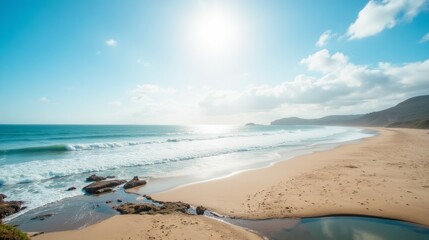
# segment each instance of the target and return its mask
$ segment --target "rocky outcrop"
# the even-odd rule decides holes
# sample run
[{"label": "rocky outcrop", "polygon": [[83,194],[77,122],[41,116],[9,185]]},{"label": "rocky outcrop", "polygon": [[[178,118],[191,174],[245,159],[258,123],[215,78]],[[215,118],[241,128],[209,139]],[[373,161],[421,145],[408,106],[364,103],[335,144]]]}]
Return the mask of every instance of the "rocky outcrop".
[{"label": "rocky outcrop", "polygon": [[151,214],[149,215],[156,214],[171,214],[175,212],[179,212],[186,213],[187,211],[190,207],[190,205],[185,203],[179,202],[158,202],[162,206],[157,206],[153,204],[144,203],[142,204],[130,203],[126,203],[119,206],[114,207],[114,210],[115,209],[122,214]]},{"label": "rocky outcrop", "polygon": [[0,194],[0,202],[4,201],[2,200],[8,197],[7,196],[3,194]]},{"label": "rocky outcrop", "polygon": [[90,194],[98,194],[108,192],[110,192],[114,189],[112,188],[125,183],[127,182],[124,180],[109,180],[107,181],[100,181],[92,183],[88,185],[83,188],[84,191]]},{"label": "rocky outcrop", "polygon": [[198,206],[196,209],[197,216],[198,215],[203,215],[206,210],[206,208],[202,206]]},{"label": "rocky outcrop", "polygon": [[0,203],[0,219],[1,219],[8,216],[18,212],[21,210],[21,207],[23,203],[22,201],[3,201],[3,199]]},{"label": "rocky outcrop", "polygon": [[86,178],[86,181],[90,182],[94,182],[95,180],[95,182],[99,181],[106,180],[106,177],[98,176],[94,174]]},{"label": "rocky outcrop", "polygon": [[71,187],[66,190],[67,191],[71,191],[76,190],[76,187]]},{"label": "rocky outcrop", "polygon": [[141,180],[137,177],[139,176],[135,176],[132,180],[128,181],[124,186],[124,189],[134,188],[135,187],[145,185],[147,182],[145,180]]}]

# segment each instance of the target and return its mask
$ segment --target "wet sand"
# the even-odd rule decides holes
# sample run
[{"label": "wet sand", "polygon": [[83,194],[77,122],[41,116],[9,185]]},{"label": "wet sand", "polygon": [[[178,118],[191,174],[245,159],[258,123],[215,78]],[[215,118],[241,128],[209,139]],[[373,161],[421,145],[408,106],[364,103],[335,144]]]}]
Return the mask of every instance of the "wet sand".
[{"label": "wet sand", "polygon": [[270,167],[244,172],[227,178],[184,186],[164,192],[152,195],[153,198],[164,201],[181,201],[196,205],[203,205],[221,214],[243,218],[252,219],[291,217],[301,217],[350,214],[375,216],[403,220],[429,226],[429,135],[428,130],[373,128],[379,132],[378,136],[355,143],[342,145],[334,149],[303,156],[277,163]]}]

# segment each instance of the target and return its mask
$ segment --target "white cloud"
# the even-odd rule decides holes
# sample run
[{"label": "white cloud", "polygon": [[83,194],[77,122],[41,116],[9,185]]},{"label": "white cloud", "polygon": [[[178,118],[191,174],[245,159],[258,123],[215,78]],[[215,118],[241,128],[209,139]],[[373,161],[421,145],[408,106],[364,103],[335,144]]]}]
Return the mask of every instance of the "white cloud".
[{"label": "white cloud", "polygon": [[328,30],[326,31],[320,35],[320,36],[317,42],[316,41],[316,46],[321,47],[326,46],[328,41],[332,36],[331,30]]},{"label": "white cloud", "polygon": [[383,73],[391,79],[397,84],[399,88],[409,88],[417,90],[420,89],[429,89],[429,59],[419,62],[410,63],[400,66],[395,66],[391,64],[387,63],[380,63],[379,66]]},{"label": "white cloud", "polygon": [[114,47],[117,45],[117,41],[113,39],[109,39],[105,41],[105,43],[107,46]]},{"label": "white cloud", "polygon": [[419,42],[422,43],[429,41],[429,32],[427,33],[421,38]]},{"label": "white cloud", "polygon": [[348,57],[343,54],[338,52],[332,55],[331,56],[329,52],[327,49],[323,49],[311,55],[306,58],[302,59],[300,63],[305,65],[307,66],[309,70],[315,71],[319,71],[323,73],[330,72],[339,71],[343,69],[347,66],[348,62]]},{"label": "white cloud", "polygon": [[40,98],[39,97],[39,102],[46,103],[48,103],[52,101],[48,98],[44,96]]},{"label": "white cloud", "polygon": [[359,13],[357,18],[354,23],[351,24],[348,29],[347,35],[349,39],[359,39],[375,35],[383,31],[383,30],[392,28],[397,25],[397,23],[405,20],[410,21],[421,11],[423,10],[424,5],[427,0],[386,0],[380,1],[370,0]]}]

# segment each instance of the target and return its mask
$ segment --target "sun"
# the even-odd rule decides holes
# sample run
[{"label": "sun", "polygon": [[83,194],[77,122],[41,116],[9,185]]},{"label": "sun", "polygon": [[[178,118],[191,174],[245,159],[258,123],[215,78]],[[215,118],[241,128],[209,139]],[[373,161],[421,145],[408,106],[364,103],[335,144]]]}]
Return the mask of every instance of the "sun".
[{"label": "sun", "polygon": [[238,23],[234,16],[221,8],[212,8],[210,9],[206,9],[196,16],[192,21],[191,34],[190,34],[193,47],[199,52],[208,55],[217,55],[225,53],[232,50],[239,40],[239,30]]}]

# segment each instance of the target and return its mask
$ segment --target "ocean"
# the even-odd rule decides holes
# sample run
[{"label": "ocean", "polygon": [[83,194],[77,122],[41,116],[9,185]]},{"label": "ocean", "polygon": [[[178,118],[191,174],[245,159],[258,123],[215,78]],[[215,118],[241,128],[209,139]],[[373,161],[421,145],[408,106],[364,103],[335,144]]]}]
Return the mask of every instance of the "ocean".
[{"label": "ocean", "polygon": [[[19,214],[67,198],[85,194],[80,189],[86,185],[85,178],[92,174],[104,176],[112,175],[119,179],[131,179],[134,175],[148,180],[147,190],[152,192],[164,190],[183,184],[223,177],[248,169],[263,167],[283,159],[333,147],[343,142],[361,139],[374,135],[371,131],[348,127],[320,126],[267,126],[263,125],[245,126],[219,125],[166,126],[158,125],[0,125],[0,193],[6,194],[9,200],[23,200],[27,208]],[[65,191],[73,186],[79,190]],[[163,181],[163,184],[150,184]]]}]

